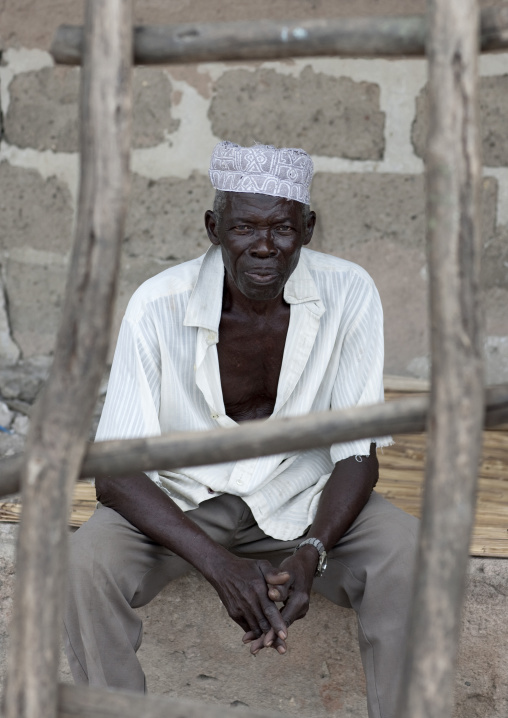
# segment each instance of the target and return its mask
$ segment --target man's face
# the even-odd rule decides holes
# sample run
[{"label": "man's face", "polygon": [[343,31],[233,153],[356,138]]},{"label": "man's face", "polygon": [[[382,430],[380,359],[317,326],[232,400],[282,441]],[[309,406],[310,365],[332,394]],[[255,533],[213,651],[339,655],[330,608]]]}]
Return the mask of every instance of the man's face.
[{"label": "man's face", "polygon": [[228,279],[248,299],[266,301],[275,298],[281,294],[287,281],[297,265],[302,246],[310,242],[315,224],[315,214],[311,211],[308,221],[304,222],[301,204],[295,201],[267,195],[231,192],[227,194],[227,202],[219,225],[212,211],[205,213],[205,222],[210,240],[214,245],[220,245]]}]

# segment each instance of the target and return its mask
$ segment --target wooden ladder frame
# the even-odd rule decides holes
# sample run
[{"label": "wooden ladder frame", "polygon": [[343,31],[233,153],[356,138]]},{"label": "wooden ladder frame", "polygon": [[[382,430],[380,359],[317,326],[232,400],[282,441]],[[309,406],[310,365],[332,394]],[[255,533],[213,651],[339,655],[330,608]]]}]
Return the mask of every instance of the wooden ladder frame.
[{"label": "wooden ladder frame", "polygon": [[[369,19],[332,21],[233,23],[132,29],[131,0],[86,0],[85,28],[60,27],[52,49],[56,60],[77,65],[83,58],[81,86],[81,170],[77,224],[62,319],[50,376],[34,411],[24,457],[0,461],[0,495],[22,487],[23,509],[18,548],[17,575],[4,706],[4,718],[54,718],[58,716],[208,716],[214,718],[238,715],[222,707],[202,707],[165,698],[58,685],[59,637],[67,551],[67,518],[75,480],[81,475],[122,474],[126,467],[144,469],[232,460],[298,448],[326,445],[340,440],[419,430],[427,423],[429,442],[417,576],[399,718],[446,718],[451,715],[455,666],[485,408],[482,363],[481,309],[479,300],[481,163],[477,111],[477,59],[479,43],[482,51],[508,47],[508,5],[479,13],[476,0],[428,0],[428,18]],[[426,161],[432,364],[431,399],[408,399],[386,405],[271,422],[268,432],[262,424],[232,430],[98,444],[87,448],[87,436],[106,359],[129,190],[132,58],[145,64],[233,59],[264,59],[325,54],[359,56],[424,54],[425,46],[429,63],[430,127]],[[508,389],[488,393],[485,414],[492,425],[508,418]]]}]

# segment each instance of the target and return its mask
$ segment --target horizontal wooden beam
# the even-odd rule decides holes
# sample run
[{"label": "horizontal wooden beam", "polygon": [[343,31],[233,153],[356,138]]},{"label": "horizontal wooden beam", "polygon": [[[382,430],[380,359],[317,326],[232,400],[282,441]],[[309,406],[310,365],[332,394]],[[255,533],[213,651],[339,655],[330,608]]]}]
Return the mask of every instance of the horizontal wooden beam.
[{"label": "horizontal wooden beam", "polygon": [[[340,18],[293,21],[279,21],[261,20],[253,22],[197,23],[160,26],[137,26],[134,30],[134,63],[142,65],[224,61],[267,60],[314,56],[374,57],[424,56],[428,22],[425,16],[401,17]],[[481,13],[481,30],[480,47],[483,52],[508,48],[508,4],[486,9]],[[72,65],[80,65],[82,56],[83,30],[81,26],[62,25],[57,29],[50,51],[57,63]]]},{"label": "horizontal wooden beam", "polygon": [[[80,472],[80,478],[86,478],[106,475],[119,476],[132,471],[171,469],[232,461],[293,451],[305,450],[358,439],[385,435],[424,432],[428,407],[428,396],[401,399],[381,404],[338,411],[317,412],[305,416],[271,420],[246,422],[235,428],[196,432],[181,432],[157,437],[99,442],[90,445]],[[485,426],[494,426],[508,420],[508,386],[491,387],[486,393],[486,409]],[[0,496],[18,492],[22,455],[0,460]]]},{"label": "horizontal wooden beam", "polygon": [[249,708],[238,709],[232,707],[179,699],[171,697],[101,689],[61,684],[59,690],[58,718],[128,718],[205,718],[273,718],[280,718],[281,713],[253,711]]}]

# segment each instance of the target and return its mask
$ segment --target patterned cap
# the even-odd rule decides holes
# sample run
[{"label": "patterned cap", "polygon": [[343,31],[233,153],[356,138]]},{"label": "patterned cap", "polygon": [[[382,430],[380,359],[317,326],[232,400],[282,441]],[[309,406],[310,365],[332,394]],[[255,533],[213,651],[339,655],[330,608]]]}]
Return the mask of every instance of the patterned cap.
[{"label": "patterned cap", "polygon": [[311,158],[303,149],[289,148],[279,148],[269,145],[257,144],[251,147],[243,147],[228,141],[222,141],[215,146],[211,159],[209,174],[213,187],[218,190],[235,192],[256,193],[287,198],[306,204],[310,203],[309,189],[313,174],[313,163]]}]

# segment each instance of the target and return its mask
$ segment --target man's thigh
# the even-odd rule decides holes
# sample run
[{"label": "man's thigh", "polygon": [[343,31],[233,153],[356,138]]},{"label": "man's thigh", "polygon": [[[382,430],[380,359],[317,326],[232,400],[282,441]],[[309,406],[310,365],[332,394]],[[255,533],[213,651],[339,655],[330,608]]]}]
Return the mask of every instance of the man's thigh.
[{"label": "man's thigh", "polygon": [[[390,596],[392,590],[410,592],[412,586],[416,556],[419,523],[418,519],[393,505],[376,492],[372,492],[371,497],[350,528],[334,548],[328,552],[328,567],[323,577],[314,581],[314,588],[335,603],[347,607],[351,606],[357,610],[369,591]],[[383,604],[383,597],[379,595],[379,606]]]},{"label": "man's thigh", "polygon": [[83,591],[85,584],[112,597],[121,594],[133,608],[144,605],[149,601],[171,580],[183,574],[190,568],[187,563],[163,547],[155,543],[115,511],[100,504],[90,519],[71,537],[69,571],[71,584],[77,592]]}]

